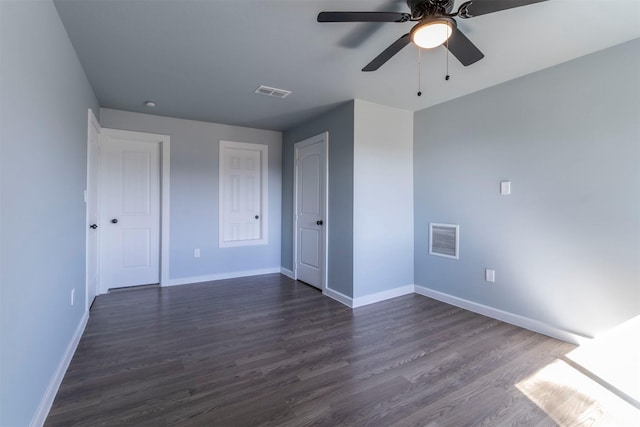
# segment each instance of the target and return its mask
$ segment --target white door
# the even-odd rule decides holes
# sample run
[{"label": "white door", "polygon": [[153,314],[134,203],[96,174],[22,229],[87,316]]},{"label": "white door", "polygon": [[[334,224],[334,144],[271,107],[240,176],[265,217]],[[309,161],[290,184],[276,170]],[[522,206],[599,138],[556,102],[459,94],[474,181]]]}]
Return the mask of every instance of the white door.
[{"label": "white door", "polygon": [[99,233],[98,229],[98,182],[99,178],[98,157],[98,146],[99,142],[100,126],[91,109],[89,109],[88,117],[87,176],[87,184],[86,197],[87,209],[86,213],[88,229],[86,243],[86,309],[89,310],[98,292],[98,237]]},{"label": "white door", "polygon": [[261,178],[260,163],[260,152],[254,150],[232,149],[227,149],[224,161],[224,191],[223,195],[224,217],[224,223],[223,237],[225,242],[260,239],[261,234],[261,223],[260,219],[261,211],[260,182]]},{"label": "white door", "polygon": [[243,246],[267,243],[267,199],[267,167],[268,145],[220,141],[220,247]]},{"label": "white door", "polygon": [[296,278],[315,287],[323,289],[324,285],[324,273],[326,242],[326,159],[327,134],[325,133],[295,144],[296,164],[295,188],[296,194]]},{"label": "white door", "polygon": [[160,283],[160,142],[146,139],[141,133],[104,129],[101,136],[100,151],[100,281],[102,292],[113,288]]}]

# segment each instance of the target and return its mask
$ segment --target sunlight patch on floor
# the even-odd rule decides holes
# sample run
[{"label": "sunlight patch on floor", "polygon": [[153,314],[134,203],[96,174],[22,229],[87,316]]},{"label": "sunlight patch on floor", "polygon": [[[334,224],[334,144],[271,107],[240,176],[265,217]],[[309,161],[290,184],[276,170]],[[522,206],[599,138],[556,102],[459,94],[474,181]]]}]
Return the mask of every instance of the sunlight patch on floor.
[{"label": "sunlight patch on floor", "polygon": [[622,392],[628,396],[640,405],[640,315],[597,337],[590,342],[584,344],[567,354],[567,358],[576,363]]},{"label": "sunlight patch on floor", "polygon": [[516,385],[518,389],[541,408],[557,423],[562,426],[588,425],[593,426],[640,426],[640,340],[640,316],[637,316],[573,350],[560,360],[556,360]]},{"label": "sunlight patch on floor", "polygon": [[516,384],[517,388],[551,417],[559,426],[603,426],[630,427],[640,425],[640,410],[636,408],[630,403],[574,368],[562,360],[556,360],[531,376]]}]

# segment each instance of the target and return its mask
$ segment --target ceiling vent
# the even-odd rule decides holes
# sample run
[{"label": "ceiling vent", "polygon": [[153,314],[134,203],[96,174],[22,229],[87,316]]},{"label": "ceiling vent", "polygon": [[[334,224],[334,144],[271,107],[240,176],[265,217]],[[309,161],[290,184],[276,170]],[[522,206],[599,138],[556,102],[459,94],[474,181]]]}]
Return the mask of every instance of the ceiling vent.
[{"label": "ceiling vent", "polygon": [[260,85],[253,93],[274,97],[279,98],[285,98],[292,93],[291,91]]},{"label": "ceiling vent", "polygon": [[429,248],[429,254],[455,259],[459,259],[459,225],[449,224],[430,223],[429,231],[429,239],[430,243]]}]

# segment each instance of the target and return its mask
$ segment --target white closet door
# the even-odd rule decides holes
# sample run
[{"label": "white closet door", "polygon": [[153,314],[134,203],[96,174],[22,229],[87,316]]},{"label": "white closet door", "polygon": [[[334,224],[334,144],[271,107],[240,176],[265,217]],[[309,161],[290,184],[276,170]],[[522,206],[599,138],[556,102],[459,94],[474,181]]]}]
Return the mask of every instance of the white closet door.
[{"label": "white closet door", "polygon": [[267,145],[230,142],[222,141],[220,151],[220,247],[253,245],[267,243],[267,172]]}]

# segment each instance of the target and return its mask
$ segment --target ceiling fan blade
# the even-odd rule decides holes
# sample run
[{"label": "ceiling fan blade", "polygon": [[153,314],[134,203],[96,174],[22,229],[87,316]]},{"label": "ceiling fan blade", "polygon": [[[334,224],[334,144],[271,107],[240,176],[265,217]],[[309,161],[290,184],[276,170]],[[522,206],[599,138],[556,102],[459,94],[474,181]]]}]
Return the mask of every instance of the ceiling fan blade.
[{"label": "ceiling fan blade", "polygon": [[460,31],[457,27],[455,29],[445,45],[452,54],[465,66],[471,65],[484,57],[484,54]]},{"label": "ceiling fan blade", "polygon": [[370,71],[375,71],[401,50],[408,44],[411,42],[410,34],[408,33],[401,37],[388,47],[361,70],[366,72]]},{"label": "ceiling fan blade", "polygon": [[408,13],[392,12],[320,12],[317,18],[317,22],[405,22],[410,20],[412,16]]},{"label": "ceiling fan blade", "polygon": [[463,3],[459,8],[459,12],[458,16],[465,19],[513,8],[524,6],[531,4],[542,2],[548,0],[474,0]]}]

